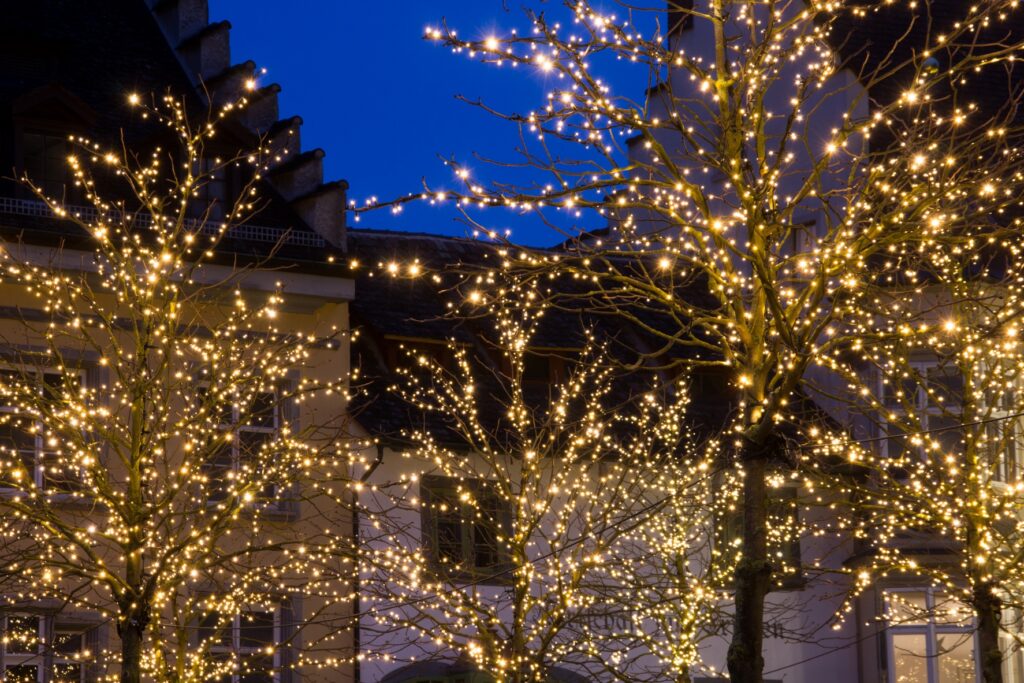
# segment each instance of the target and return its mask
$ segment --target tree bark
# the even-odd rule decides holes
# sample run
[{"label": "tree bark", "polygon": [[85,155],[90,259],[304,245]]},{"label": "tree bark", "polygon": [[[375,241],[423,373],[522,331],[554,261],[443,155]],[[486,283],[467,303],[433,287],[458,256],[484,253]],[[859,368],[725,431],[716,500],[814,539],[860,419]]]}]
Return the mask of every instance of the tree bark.
[{"label": "tree bark", "polygon": [[120,679],[121,683],[141,683],[142,679],[141,672],[141,656],[145,630],[149,619],[142,615],[130,614],[119,621],[117,629],[121,640],[121,672]]},{"label": "tree bark", "polygon": [[1001,600],[993,593],[991,584],[984,582],[980,582],[975,585],[973,592],[972,605],[977,616],[978,659],[984,683],[1002,683],[1002,655],[999,645],[999,634],[1001,615]]},{"label": "tree bark", "polygon": [[768,451],[754,444],[746,444],[741,455],[745,473],[743,484],[743,521],[742,556],[735,570],[735,609],[733,633],[727,656],[727,665],[732,683],[762,683],[764,602],[770,587],[771,569],[767,549],[767,494],[765,480],[768,463]]}]

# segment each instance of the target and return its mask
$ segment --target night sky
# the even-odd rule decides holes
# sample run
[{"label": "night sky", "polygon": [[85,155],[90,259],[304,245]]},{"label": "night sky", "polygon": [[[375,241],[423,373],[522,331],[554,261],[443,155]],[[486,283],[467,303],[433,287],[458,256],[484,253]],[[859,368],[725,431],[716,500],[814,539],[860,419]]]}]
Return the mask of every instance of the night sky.
[{"label": "night sky", "polygon": [[[513,159],[517,138],[516,128],[454,98],[457,93],[521,114],[540,107],[555,80],[536,71],[484,65],[421,38],[425,27],[445,18],[463,37],[483,37],[506,28],[528,27],[518,0],[487,0],[393,0],[386,2],[343,0],[210,0],[210,21],[228,19],[232,24],[232,55],[235,63],[249,59],[268,70],[261,83],[280,82],[281,117],[297,114],[305,120],[301,130],[303,149],[325,148],[325,178],[349,181],[349,197],[360,202],[368,197],[390,198],[421,190],[424,176],[435,190],[454,185],[451,171],[442,165],[438,155],[467,159],[474,151],[493,158]],[[457,211],[414,203],[396,217],[385,210],[363,215],[354,226],[466,236],[471,229],[458,221]],[[506,209],[493,209],[478,215],[490,229],[512,229],[516,242],[537,245],[552,244],[562,239],[535,219],[522,219]],[[560,3],[534,3],[553,14],[562,14]],[[476,174],[495,173],[481,162],[471,162]],[[602,227],[593,216],[584,227]]]}]

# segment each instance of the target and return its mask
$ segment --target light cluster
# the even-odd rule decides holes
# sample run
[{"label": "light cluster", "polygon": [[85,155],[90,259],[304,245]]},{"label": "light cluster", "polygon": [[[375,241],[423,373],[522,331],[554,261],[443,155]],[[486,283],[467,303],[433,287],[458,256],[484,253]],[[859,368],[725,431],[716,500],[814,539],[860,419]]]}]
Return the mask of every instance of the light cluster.
[{"label": "light cluster", "polygon": [[[72,180],[63,197],[49,196],[25,177],[63,231],[61,242],[6,241],[0,259],[0,288],[17,313],[0,322],[0,507],[4,573],[0,583],[4,613],[38,615],[79,625],[74,660],[107,680],[211,680],[222,676],[265,675],[298,662],[283,656],[302,633],[316,642],[335,637],[334,652],[351,657],[347,636],[353,553],[347,501],[331,492],[345,478],[343,402],[348,380],[335,357],[344,351],[344,329],[304,319],[286,301],[287,273],[266,277],[273,253],[232,265],[221,258],[233,228],[251,218],[263,205],[257,192],[267,150],[215,159],[217,125],[192,126],[185,103],[166,96],[147,106],[135,95],[128,102],[158,132],[152,150],[109,149],[77,135],[69,139]],[[218,207],[207,188],[228,172],[249,179],[236,202]],[[91,631],[105,628],[121,636],[96,649]],[[227,119],[245,100],[223,106],[218,117]],[[59,643],[40,642],[50,652]]]},{"label": "light cluster", "polygon": [[[471,172],[469,163],[448,160],[460,189],[418,193],[357,208],[365,211],[423,200],[451,204],[498,245],[494,268],[466,268],[476,285],[464,293],[472,305],[501,300],[507,272],[544,282],[543,296],[555,310],[581,305],[619,319],[656,342],[636,350],[631,367],[716,371],[735,397],[718,449],[746,522],[736,542],[733,620],[727,666],[733,681],[760,681],[765,621],[761,610],[778,573],[780,540],[801,541],[803,577],[835,600],[840,631],[859,594],[898,574],[937,580],[975,610],[985,652],[980,657],[987,682],[999,676],[992,650],[1000,607],[1018,603],[1020,476],[1017,471],[1020,198],[1024,184],[1017,63],[1021,48],[1019,3],[873,2],[752,3],[711,0],[693,10],[674,8],[692,27],[668,34],[640,9],[616,18],[583,1],[567,3],[570,16],[561,24],[552,12],[528,14],[529,28],[466,38],[446,25],[428,28],[426,37],[472,59],[544,74],[553,89],[529,114],[492,112],[520,129],[519,158]],[[538,215],[567,241],[551,250],[522,249],[486,226],[490,211],[501,208]],[[772,492],[780,478],[798,488],[799,524],[772,525]],[[633,96],[601,75],[611,61],[629,64],[646,91]],[[526,167],[537,173],[528,185],[502,179],[502,163]],[[909,551],[927,542],[947,553],[946,562],[924,561]],[[882,26],[899,26],[891,46],[879,47]],[[862,566],[843,564],[852,547],[865,554]],[[403,263],[389,276],[406,277]],[[723,632],[711,619],[702,628]]]}]

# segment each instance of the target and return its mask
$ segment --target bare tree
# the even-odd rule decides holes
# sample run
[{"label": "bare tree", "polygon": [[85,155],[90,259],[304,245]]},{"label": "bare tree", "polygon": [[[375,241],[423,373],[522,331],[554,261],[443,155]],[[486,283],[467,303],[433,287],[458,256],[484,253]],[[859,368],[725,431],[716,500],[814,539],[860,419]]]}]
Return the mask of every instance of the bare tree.
[{"label": "bare tree", "polygon": [[[131,102],[172,144],[151,150],[109,149],[83,138],[73,138],[71,195],[85,199],[85,206],[72,206],[23,179],[45,203],[45,211],[62,229],[60,243],[7,242],[2,255],[3,296],[20,314],[2,324],[0,507],[4,521],[2,590],[8,615],[5,625],[5,638],[23,642],[25,652],[68,659],[50,676],[74,678],[85,665],[130,683],[145,680],[209,680],[222,676],[265,677],[295,665],[296,634],[311,623],[310,640],[346,606],[334,599],[350,582],[347,512],[324,493],[333,476],[331,458],[343,431],[341,399],[347,378],[340,362],[344,330],[330,323],[314,326],[288,306],[285,296],[289,275],[274,264],[275,247],[243,263],[222,258],[224,241],[262,205],[257,193],[263,150],[219,160],[204,155],[217,125],[190,126],[191,113],[181,101],[167,96],[146,107],[133,95]],[[115,625],[121,648],[91,652],[79,633],[66,642],[37,628],[40,616],[70,612]],[[236,167],[251,179],[234,204],[219,207],[208,187]],[[305,600],[302,611],[291,606],[298,594]],[[243,105],[226,105],[222,116]]]},{"label": "bare tree", "polygon": [[[969,236],[1000,228],[999,213],[1016,204],[1021,174],[1014,62],[1021,45],[1010,24],[1018,12],[1015,2],[818,3],[784,0],[755,3],[715,0],[671,3],[672,31],[645,10],[623,5],[623,17],[602,12],[584,0],[566,2],[564,22],[551,12],[529,13],[527,29],[469,38],[441,24],[426,35],[474,59],[546,73],[553,87],[545,101],[529,114],[499,112],[477,103],[521,130],[520,158],[513,164],[536,172],[534,183],[512,183],[460,160],[447,161],[463,182],[461,190],[410,195],[385,205],[421,200],[456,202],[472,225],[488,229],[480,209],[513,209],[535,213],[570,240],[560,255],[510,249],[506,265],[548,276],[552,272],[592,285],[585,295],[594,309],[615,313],[664,343],[651,357],[681,344],[697,351],[686,364],[726,367],[738,396],[730,446],[744,486],[742,556],[736,568],[734,626],[727,664],[733,682],[760,683],[765,599],[772,586],[773,562],[769,552],[767,479],[776,467],[799,460],[784,446],[783,429],[801,421],[801,389],[814,377],[820,397],[838,394],[836,378],[855,372],[851,355],[865,330],[846,322],[859,304],[901,277],[897,255],[948,243],[975,251],[983,243]],[[603,70],[610,61],[635,65],[636,83],[648,86],[643,97],[631,97]],[[590,214],[610,223],[607,236],[568,226]]]},{"label": "bare tree", "polygon": [[[722,563],[731,558],[712,556],[709,543],[715,522],[712,500],[716,444],[696,438],[686,422],[686,386],[641,386],[641,394],[617,373],[597,332],[588,333],[587,347],[565,357],[570,369],[557,383],[530,384],[531,341],[549,308],[535,282],[510,278],[499,297],[475,298],[471,314],[493,346],[485,357],[454,341],[450,342],[451,367],[413,347],[398,390],[412,408],[414,425],[365,482],[359,513],[373,533],[366,537],[362,561],[373,620],[362,628],[368,656],[403,662],[443,657],[467,660],[499,681],[546,681],[561,667],[615,676],[622,680],[688,680],[690,668],[698,664],[697,645],[715,629]],[[658,637],[651,627],[670,622],[675,632],[669,643]]]},{"label": "bare tree", "polygon": [[[824,484],[861,503],[853,506],[849,527],[861,529],[862,543],[872,550],[861,574],[860,587],[886,572],[900,572],[929,578],[948,598],[947,603],[894,605],[895,620],[921,618],[920,612],[937,611],[940,619],[954,619],[970,625],[973,610],[978,641],[980,670],[986,683],[1001,683],[1003,660],[1019,651],[1021,564],[1023,555],[1021,510],[1024,505],[1020,447],[1022,410],[1019,397],[1024,359],[1018,338],[1021,282],[1019,229],[988,240],[984,250],[966,250],[958,245],[937,245],[900,259],[906,278],[887,287],[886,297],[865,310],[864,324],[874,330],[861,347],[862,371],[846,378],[867,443],[825,448],[856,466],[847,476],[818,476]],[[922,559],[922,545],[946,560]],[[937,665],[944,665],[946,653],[941,653]]]}]

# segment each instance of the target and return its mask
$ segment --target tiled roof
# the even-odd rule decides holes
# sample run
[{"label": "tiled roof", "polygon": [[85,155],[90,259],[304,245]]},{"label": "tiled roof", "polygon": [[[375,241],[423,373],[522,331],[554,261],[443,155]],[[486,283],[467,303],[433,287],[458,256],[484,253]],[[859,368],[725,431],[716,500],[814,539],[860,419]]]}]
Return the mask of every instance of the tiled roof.
[{"label": "tiled roof", "polygon": [[[456,296],[447,289],[466,271],[500,263],[499,247],[488,242],[423,234],[351,229],[348,234],[349,256],[359,264],[349,273],[356,281],[355,299],[350,305],[351,323],[359,335],[352,347],[353,366],[360,369],[362,387],[351,409],[358,422],[374,435],[399,441],[400,433],[421,425],[442,439],[453,437],[441,416],[423,413],[408,406],[388,388],[401,379],[389,365],[385,345],[402,340],[415,344],[417,339],[442,342],[451,338],[468,349],[477,362],[480,401],[483,423],[497,426],[505,413],[500,398],[507,384],[487,371],[501,372],[500,359],[486,341],[490,331],[488,320],[467,320],[453,316],[447,302]],[[599,336],[615,340],[612,352],[619,355],[651,347],[653,341],[645,339],[617,316],[599,316],[588,312],[585,301],[579,301],[579,310],[548,310],[532,342],[534,348],[560,350],[550,352],[571,361],[584,343],[584,328],[595,329]],[[721,424],[730,392],[723,379],[711,377],[704,384],[707,400],[694,401],[693,411],[696,421]],[[648,391],[653,372],[624,374],[615,384],[609,402],[625,404],[631,395]],[[530,405],[544,406],[552,386],[542,382],[526,386]],[[417,261],[426,276],[408,278],[408,266]],[[397,277],[387,274],[390,263],[399,268]],[[449,274],[451,279],[433,280],[433,273]],[[571,281],[563,281],[560,286],[571,287]]]}]

